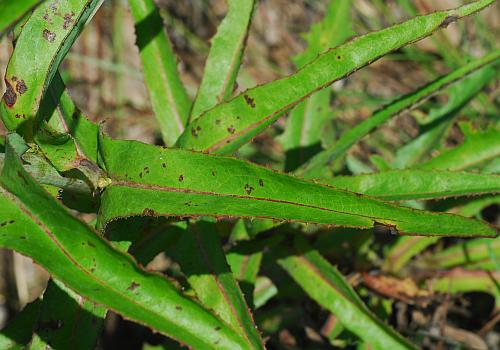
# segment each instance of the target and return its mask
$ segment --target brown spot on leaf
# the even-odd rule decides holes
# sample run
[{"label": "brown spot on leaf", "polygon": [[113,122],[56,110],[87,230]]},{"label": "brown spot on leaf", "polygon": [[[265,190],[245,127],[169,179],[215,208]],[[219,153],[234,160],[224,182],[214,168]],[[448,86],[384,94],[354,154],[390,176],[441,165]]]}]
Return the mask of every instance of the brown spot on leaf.
[{"label": "brown spot on leaf", "polygon": [[245,94],[244,97],[245,101],[251,108],[255,108],[256,107],[254,99],[250,97],[251,96]]},{"label": "brown spot on leaf", "polygon": [[178,305],[174,307],[176,308],[175,309],[178,311],[182,311],[184,309],[180,306]]},{"label": "brown spot on leaf", "polygon": [[227,130],[230,134],[234,134],[236,130],[233,125],[229,125],[231,126],[227,128]]},{"label": "brown spot on leaf", "polygon": [[17,100],[17,95],[9,81],[5,80],[6,86],[7,87],[6,91],[3,96],[3,99],[6,104],[9,108],[13,107]]},{"label": "brown spot on leaf", "polygon": [[133,291],[139,287],[140,285],[137,283],[133,281],[127,289],[127,290],[132,291]]},{"label": "brown spot on leaf", "polygon": [[212,176],[216,176],[216,173],[213,169],[211,172]]},{"label": "brown spot on leaf", "polygon": [[246,184],[244,188],[247,194],[250,195],[251,193],[254,189],[254,187],[253,187],[248,184]]},{"label": "brown spot on leaf", "polygon": [[56,35],[56,34],[52,32],[47,29],[44,29],[43,33],[43,37],[48,41],[52,43],[53,42],[55,41]]},{"label": "brown spot on leaf", "polygon": [[450,24],[458,20],[459,18],[456,16],[447,16],[441,23],[439,26],[439,28],[445,28]]},{"label": "brown spot on leaf", "polygon": [[167,166],[165,162],[163,162],[162,165],[163,168],[166,168]]},{"label": "brown spot on leaf", "polygon": [[262,179],[259,179],[259,185],[260,187],[264,187],[264,183]]},{"label": "brown spot on leaf", "polygon": [[178,179],[180,181],[178,182],[183,182],[184,180],[184,176],[182,175],[180,175]]},{"label": "brown spot on leaf", "polygon": [[64,20],[63,29],[68,29],[71,23],[73,22],[74,12],[70,12],[72,13],[66,13],[63,18]]},{"label": "brown spot on leaf", "polygon": [[220,125],[221,121],[222,120],[217,119],[215,122],[216,125]]},{"label": "brown spot on leaf", "polygon": [[15,117],[17,119],[25,119],[25,114],[16,114]]},{"label": "brown spot on leaf", "polygon": [[16,84],[16,91],[21,95],[25,93],[28,89],[26,85],[24,80],[18,80]]},{"label": "brown spot on leaf", "polygon": [[222,327],[218,326],[214,328],[215,331],[219,331],[222,329],[220,328]]},{"label": "brown spot on leaf", "polygon": [[143,211],[142,215],[145,216],[155,216],[155,211],[149,208],[145,208]]}]

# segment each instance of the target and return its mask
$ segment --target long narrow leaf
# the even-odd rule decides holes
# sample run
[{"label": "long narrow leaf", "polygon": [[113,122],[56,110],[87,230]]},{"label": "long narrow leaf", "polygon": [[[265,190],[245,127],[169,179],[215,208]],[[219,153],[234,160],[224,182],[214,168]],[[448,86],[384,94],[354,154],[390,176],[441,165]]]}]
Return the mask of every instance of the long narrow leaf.
[{"label": "long narrow leaf", "polygon": [[[112,140],[103,135],[100,142],[102,162],[108,173],[110,185],[103,192],[99,219],[101,227],[111,220],[121,217],[146,215],[153,216],[231,216],[269,218],[365,228],[380,224],[387,225],[402,233],[429,235],[476,235],[495,236],[495,230],[484,223],[454,215],[433,213],[400,207],[354,193],[308,182],[235,159],[183,150],[162,148],[133,141]],[[141,159],[141,164],[134,160]]]},{"label": "long narrow leaf", "polygon": [[296,172],[299,175],[307,177],[325,177],[324,170],[324,166],[334,162],[344,155],[347,151],[353,145],[376,128],[387,121],[394,116],[415,107],[420,103],[446,87],[462,79],[473,72],[500,59],[500,49],[481,58],[477,59],[462,67],[446,75],[439,78],[425,86],[413,92],[398,99],[377,111],[369,118],[344,133],[334,146],[325,150],[317,155]]},{"label": "long narrow leaf", "polygon": [[189,114],[190,102],[179,75],[177,68],[177,60],[157,8],[152,0],[128,0],[135,22],[137,39],[145,80],[148,87],[152,104],[165,144],[172,146],[184,130]]},{"label": "long narrow leaf", "polygon": [[203,78],[191,111],[191,119],[195,119],[202,113],[231,97],[243,54],[254,8],[255,0],[227,0],[229,8],[226,16],[218,28],[216,35],[211,41],[211,49],[205,67]]},{"label": "long narrow leaf", "polygon": [[307,246],[305,242],[300,242],[295,247],[296,251],[282,258],[278,262],[304,290],[308,295],[322,306],[332,312],[339,319],[343,326],[371,345],[376,349],[411,349],[416,348],[375,316],[363,303],[356,293],[336,268],[314,250]]},{"label": "long narrow leaf", "polygon": [[121,314],[126,317],[148,326],[195,348],[220,349],[247,349],[246,342],[228,326],[192,300],[184,296],[169,282],[161,276],[146,272],[138,267],[131,257],[114,249],[95,232],[82,222],[75,218],[37,184],[23,169],[15,150],[20,146],[19,136],[13,134],[8,137],[6,163],[2,171],[0,193],[0,246],[15,250],[34,259],[38,263],[45,267],[49,273],[80,295],[100,304]]},{"label": "long narrow leaf", "polygon": [[242,293],[228,265],[221,246],[220,239],[214,224],[205,220],[201,220],[190,225],[188,231],[182,235],[176,245],[169,249],[173,254],[174,259],[180,264],[182,270],[186,275],[191,286],[202,304],[212,310],[244,337],[247,341],[250,349],[263,349],[264,345],[250,313]]},{"label": "long narrow leaf", "polygon": [[464,142],[458,146],[446,151],[426,162],[416,165],[415,168],[425,170],[429,169],[442,170],[463,170],[485,161],[493,159],[500,156],[500,129],[491,128],[483,132],[478,131],[467,135]]},{"label": "long narrow leaf", "polygon": [[413,170],[401,170],[397,171],[387,171],[378,173],[354,176],[339,176],[322,182],[333,186],[351,191],[365,194],[386,200],[435,199],[456,196],[466,196],[500,192],[500,176],[496,175],[486,175],[468,172],[437,171]]},{"label": "long narrow leaf", "polygon": [[10,130],[15,130],[22,124],[31,120],[36,116],[41,100],[57,70],[59,65],[82,30],[89,17],[99,8],[103,0],[70,0],[57,2],[46,1],[37,8],[23,27],[8,65],[5,77],[7,88],[0,105],[0,114],[5,125]]},{"label": "long narrow leaf", "polygon": [[[321,131],[325,123],[331,117],[330,102],[331,90],[325,89],[315,93],[294,108],[288,117],[285,131],[279,139],[287,152],[285,170],[289,171],[294,169],[306,161],[309,156],[321,148],[320,144],[322,135]],[[297,68],[301,68],[313,60],[323,52],[342,43],[352,35],[350,10],[352,5],[350,0],[330,1],[323,20],[319,23],[312,25],[310,32],[304,36],[308,46],[304,52],[296,56],[293,60]]]},{"label": "long narrow leaf", "polygon": [[444,27],[455,20],[474,13],[491,4],[495,0],[480,0],[453,10],[436,12],[430,15],[418,17],[386,29],[359,37],[341,46],[330,50],[293,75],[249,90],[231,100],[208,111],[190,124],[177,142],[177,146],[190,149],[221,153],[232,152],[250,140],[272,123],[283,113],[313,93],[354,72],[388,53],[405,45],[423,38]]}]

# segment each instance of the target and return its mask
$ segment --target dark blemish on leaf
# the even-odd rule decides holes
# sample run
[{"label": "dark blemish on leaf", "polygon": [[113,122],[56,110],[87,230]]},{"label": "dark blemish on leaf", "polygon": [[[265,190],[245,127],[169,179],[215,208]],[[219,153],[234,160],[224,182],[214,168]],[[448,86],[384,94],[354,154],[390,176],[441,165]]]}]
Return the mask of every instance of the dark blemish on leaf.
[{"label": "dark blemish on leaf", "polygon": [[180,306],[178,305],[174,307],[176,308],[175,309],[178,311],[182,311],[184,309]]},{"label": "dark blemish on leaf", "polygon": [[25,114],[16,114],[15,117],[17,119],[25,119]]},{"label": "dark blemish on leaf", "polygon": [[218,326],[214,328],[215,331],[219,331],[222,329],[220,328],[222,327]]},{"label": "dark blemish on leaf", "polygon": [[87,242],[90,247],[95,248],[96,246],[90,241]]},{"label": "dark blemish on leaf", "polygon": [[336,56],[337,60],[341,60],[342,58],[342,56],[340,55],[338,55]]},{"label": "dark blemish on leaf", "polygon": [[17,100],[17,95],[12,86],[7,80],[5,80],[6,86],[7,87],[6,91],[3,96],[3,99],[6,104],[9,108],[13,107]]},{"label": "dark blemish on leaf", "polygon": [[21,95],[25,93],[28,89],[26,85],[24,80],[18,80],[16,84],[16,91]]},{"label": "dark blemish on leaf", "polygon": [[144,173],[145,175],[150,173],[149,167],[144,167],[143,171],[144,169]]},{"label": "dark blemish on leaf", "polygon": [[458,20],[459,18],[456,16],[447,16],[441,23],[439,26],[439,28],[445,28],[450,24]]},{"label": "dark blemish on leaf", "polygon": [[14,82],[17,82],[17,76],[12,76],[11,80]]},{"label": "dark blemish on leaf", "polygon": [[139,287],[140,285],[137,283],[133,281],[127,289],[127,290],[132,291],[133,291]]},{"label": "dark blemish on leaf", "polygon": [[255,108],[255,103],[254,99],[250,97],[251,96],[245,94],[244,97],[245,101],[251,108]]},{"label": "dark blemish on leaf", "polygon": [[9,222],[8,220],[8,224],[12,224],[16,222],[14,220],[10,220]]},{"label": "dark blemish on leaf", "polygon": [[191,206],[192,202],[190,201],[186,202],[183,204],[186,206]]},{"label": "dark blemish on leaf", "polygon": [[259,179],[259,185],[260,187],[264,187],[264,183],[262,179]]},{"label": "dark blemish on leaf", "polygon": [[217,119],[215,122],[216,125],[220,125],[221,121],[222,120]]},{"label": "dark blemish on leaf", "polygon": [[211,172],[212,176],[216,176],[216,173],[213,169]]},{"label": "dark blemish on leaf", "polygon": [[231,126],[227,128],[227,130],[230,134],[234,134],[236,130],[233,125],[229,125]]},{"label": "dark blemish on leaf", "polygon": [[141,178],[143,178],[143,174],[141,171],[139,174],[140,179]]},{"label": "dark blemish on leaf", "polygon": [[64,20],[63,29],[68,29],[70,24],[73,22],[73,16],[75,15],[74,12],[70,12],[72,13],[66,13],[63,18]]},{"label": "dark blemish on leaf", "polygon": [[167,167],[166,163],[162,163],[162,167],[165,168]]},{"label": "dark blemish on leaf", "polygon": [[191,127],[191,132],[192,136],[196,138],[198,137],[198,133],[197,129],[193,127],[192,129]]},{"label": "dark blemish on leaf", "polygon": [[55,41],[56,35],[56,34],[52,32],[47,29],[44,29],[43,33],[43,37],[48,41],[52,43],[53,42]]},{"label": "dark blemish on leaf", "polygon": [[20,236],[19,238],[22,240],[26,240],[26,236]]},{"label": "dark blemish on leaf", "polygon": [[155,211],[149,208],[145,208],[143,211],[142,215],[145,216],[155,216]]},{"label": "dark blemish on leaf", "polygon": [[90,267],[90,272],[93,273],[95,272],[95,268],[93,266],[91,269]]},{"label": "dark blemish on leaf", "polygon": [[178,179],[180,181],[178,182],[183,182],[184,180],[184,176],[182,175],[180,175]]},{"label": "dark blemish on leaf", "polygon": [[254,189],[254,187],[253,187],[248,184],[246,184],[244,188],[247,194],[250,195],[251,193]]},{"label": "dark blemish on leaf", "polygon": [[239,120],[240,120],[240,116],[236,116],[236,119]]}]

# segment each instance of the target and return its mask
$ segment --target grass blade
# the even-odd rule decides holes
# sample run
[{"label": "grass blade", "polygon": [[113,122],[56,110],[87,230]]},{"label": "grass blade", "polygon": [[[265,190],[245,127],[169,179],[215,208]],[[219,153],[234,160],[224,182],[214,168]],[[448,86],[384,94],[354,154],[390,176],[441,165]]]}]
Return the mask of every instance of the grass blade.
[{"label": "grass blade", "polygon": [[180,265],[182,270],[186,275],[189,283],[194,290],[201,303],[209,309],[213,311],[246,339],[249,349],[264,349],[263,343],[241,291],[229,267],[223,252],[218,233],[214,224],[203,219],[190,225],[188,231],[182,235],[176,245],[168,250]]},{"label": "grass blade", "polygon": [[303,241],[295,244],[295,251],[289,255],[279,259],[278,262],[304,290],[314,300],[337,316],[344,327],[377,349],[414,349],[415,347],[391,328],[376,317],[363,303],[356,293],[338,270],[327,261],[316,251],[309,247]]},{"label": "grass blade", "polygon": [[416,170],[401,170],[387,171],[378,173],[354,176],[339,176],[327,181],[321,181],[323,183],[343,189],[368,195],[387,200],[437,199],[458,196],[466,196],[500,192],[500,176],[496,175],[486,175],[468,172],[436,171],[414,169]]},{"label": "grass blade", "polygon": [[[103,0],[69,0],[61,2],[55,2],[47,1],[38,6],[23,27],[10,60],[6,71],[5,80],[7,88],[0,105],[0,114],[7,129],[14,130],[24,123],[29,123],[37,114],[42,98],[50,84],[61,62],[80,33],[88,19],[100,6]],[[30,133],[29,128],[26,132]]]},{"label": "grass blade", "polygon": [[180,78],[177,68],[177,60],[157,8],[152,0],[128,0],[135,23],[137,39],[146,84],[149,91],[153,109],[159,124],[163,139],[166,145],[173,145],[184,130],[188,117],[191,103]]},{"label": "grass blade", "polygon": [[319,177],[325,177],[324,170],[324,166],[339,160],[353,145],[376,128],[395,116],[415,107],[421,102],[437,93],[451,84],[455,83],[468,75],[489,64],[496,62],[500,59],[500,49],[481,58],[477,59],[462,67],[446,75],[439,78],[425,86],[413,92],[398,99],[377,111],[369,118],[343,134],[333,147],[325,150],[317,155],[296,172],[298,175],[310,178]]},{"label": "grass blade", "polygon": [[[236,159],[177,149],[169,149],[143,144],[139,142],[113,140],[103,135],[100,141],[101,160],[110,178],[110,185],[103,191],[99,221],[102,228],[109,221],[120,217],[137,216],[207,216],[224,217],[228,216],[269,218],[364,228],[369,228],[380,224],[389,226],[402,233],[429,235],[465,235],[496,236],[495,230],[484,223],[454,215],[418,211],[389,204],[369,197],[305,181]],[[143,159],[140,164],[134,159]]]},{"label": "grass blade", "polygon": [[19,0],[15,1],[9,0],[0,0],[0,13],[2,14],[0,17],[0,38],[17,22],[29,11],[35,7],[42,0]]},{"label": "grass blade", "polygon": [[435,243],[439,240],[439,237],[400,237],[390,249],[386,255],[383,266],[383,270],[396,274],[415,256],[431,245]]},{"label": "grass blade", "polygon": [[255,0],[227,0],[229,8],[225,18],[220,25],[215,36],[211,41],[211,48],[206,62],[204,74],[191,113],[191,120],[196,119],[199,115],[231,97],[233,92],[234,86],[240,66],[255,4]]},{"label": "grass blade", "polygon": [[430,15],[418,17],[394,26],[356,38],[341,46],[330,50],[291,76],[248,90],[226,103],[221,104],[205,113],[190,124],[177,142],[178,147],[210,152],[227,153],[236,150],[278,119],[280,115],[313,93],[354,72],[388,53],[401,47],[430,35],[435,31],[445,27],[451,22],[460,18],[474,13],[491,4],[493,0],[482,0],[453,10],[436,12]]},{"label": "grass blade", "polygon": [[195,302],[181,294],[169,281],[158,275],[147,272],[138,267],[131,257],[114,249],[95,232],[85,224],[74,217],[36,183],[23,169],[16,150],[24,146],[18,135],[11,134],[8,138],[6,162],[2,171],[0,193],[0,246],[15,250],[31,258],[46,268],[51,275],[82,296],[113,310],[130,319],[148,326],[179,341],[195,348],[220,349],[248,349],[246,342],[225,323]]}]

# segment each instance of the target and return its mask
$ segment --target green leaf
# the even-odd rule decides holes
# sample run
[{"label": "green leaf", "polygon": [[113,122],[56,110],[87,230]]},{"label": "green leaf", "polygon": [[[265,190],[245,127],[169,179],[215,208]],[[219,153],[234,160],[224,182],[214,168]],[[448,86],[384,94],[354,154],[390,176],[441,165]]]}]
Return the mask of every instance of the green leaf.
[{"label": "green leaf", "polygon": [[293,252],[277,261],[304,290],[308,295],[322,306],[333,313],[340,321],[344,327],[377,349],[411,349],[416,348],[391,328],[380,320],[370,311],[338,270],[327,261],[316,251],[309,247],[305,241],[297,241]]},{"label": "green leaf", "polygon": [[425,170],[429,169],[442,170],[464,170],[487,160],[490,160],[500,156],[500,129],[491,128],[483,132],[477,131],[467,135],[463,143],[449,150],[444,151],[439,155],[426,162],[416,165],[415,168]]},{"label": "green leaf", "polygon": [[177,60],[157,8],[152,0],[128,0],[135,23],[137,39],[146,84],[148,88],[153,108],[160,127],[163,139],[166,145],[173,145],[179,136],[183,132],[188,119],[191,104],[180,78],[177,68]]},{"label": "green leaf", "polygon": [[339,188],[372,196],[386,200],[436,199],[457,196],[466,196],[500,192],[500,176],[496,175],[486,175],[469,172],[435,171],[414,169],[416,170],[396,170],[377,173],[353,176],[340,176],[321,182]]},{"label": "green leaf", "polygon": [[[8,65],[5,77],[7,88],[0,105],[0,114],[7,129],[14,130],[24,123],[28,124],[36,116],[41,101],[61,62],[78,36],[87,21],[99,7],[103,0],[70,0],[60,2],[46,1],[37,7],[23,27]],[[30,133],[29,129],[25,132]]]},{"label": "green leaf", "polygon": [[115,249],[88,226],[74,217],[46,192],[24,171],[15,150],[24,145],[17,134],[11,134],[8,138],[6,160],[1,177],[0,198],[0,246],[17,251],[31,258],[46,269],[50,274],[80,295],[117,312],[125,317],[148,326],[179,341],[195,348],[220,349],[247,349],[247,343],[226,324],[195,302],[184,296],[168,281],[159,275],[147,272],[137,266],[130,256]]},{"label": "green leaf", "polygon": [[409,94],[397,99],[374,113],[372,116],[344,133],[342,135],[335,145],[325,150],[317,155],[296,172],[296,174],[310,178],[317,177],[325,177],[325,173],[324,166],[333,163],[345,155],[346,152],[357,142],[376,128],[395,116],[417,106],[423,101],[437,93],[446,87],[462,79],[473,72],[487,65],[498,61],[500,57],[500,50],[497,50],[481,58],[475,60],[462,67],[455,70],[448,74],[441,77]]},{"label": "green leaf", "polygon": [[[321,138],[322,134],[318,131],[323,129],[324,123],[331,118],[330,101],[331,90],[325,89],[312,95],[293,109],[288,118],[285,131],[279,139],[287,152],[285,171],[293,170],[303,163],[313,154],[321,149]],[[308,46],[304,52],[296,56],[293,60],[297,68],[301,68],[313,60],[320,54],[330,48],[339,45],[352,35],[350,10],[352,5],[350,0],[330,1],[324,19],[319,23],[312,25],[310,32],[304,36]]]},{"label": "green leaf", "polygon": [[359,37],[341,46],[330,50],[293,75],[249,90],[227,102],[219,105],[205,113],[188,126],[177,142],[177,146],[190,149],[221,153],[228,153],[236,150],[278,119],[280,115],[313,93],[354,72],[386,54],[407,44],[426,37],[455,20],[473,13],[491,4],[495,0],[480,0],[453,10],[436,12],[430,15],[418,17],[386,29]]},{"label": "green leaf", "polygon": [[383,270],[396,274],[415,256],[431,245],[435,243],[439,240],[439,237],[400,237],[387,253],[383,266]]},{"label": "green leaf", "polygon": [[30,344],[29,348],[34,350],[38,349],[42,350],[49,349],[66,349],[85,350],[95,348],[98,337],[100,333],[106,309],[86,299],[81,297],[58,281],[50,281],[43,295],[43,301],[38,318],[35,334]]},{"label": "green leaf", "polygon": [[36,300],[26,305],[24,309],[16,315],[14,319],[5,327],[0,332],[0,349],[11,350],[21,350],[26,349],[27,345],[30,341],[37,321],[39,312],[42,302],[40,299],[36,299]]},{"label": "green leaf", "polygon": [[214,311],[219,317],[230,325],[247,340],[249,349],[264,349],[264,345],[241,291],[229,267],[223,252],[218,233],[214,223],[204,220],[200,220],[190,224],[188,230],[181,236],[176,245],[167,251],[178,262],[201,303],[209,309]]},{"label": "green leaf", "polygon": [[500,273],[498,272],[483,271],[479,270],[472,271],[457,268],[441,273],[438,277],[427,280],[427,286],[430,291],[454,294],[476,291],[488,293],[494,297],[496,302],[496,309],[500,308],[500,288],[498,284],[500,280]]},{"label": "green leaf", "polygon": [[[369,197],[305,181],[236,159],[177,149],[167,149],[132,141],[113,140],[103,135],[100,141],[101,160],[110,178],[110,185],[103,191],[99,219],[100,227],[104,227],[110,220],[131,216],[175,216],[256,217],[366,228],[376,225],[388,225],[398,232],[425,235],[496,236],[495,230],[484,223],[454,215],[433,213],[395,206]],[[141,164],[135,159],[142,159]]]},{"label": "green leaf", "polygon": [[438,148],[443,139],[452,125],[459,111],[463,108],[479,93],[498,75],[493,66],[487,66],[478,71],[473,73],[460,82],[452,86],[449,90],[449,98],[447,104],[436,109],[432,109],[424,120],[425,124],[419,136],[404,146],[398,149],[393,163],[393,167],[398,168],[407,168],[419,162],[433,150]]},{"label": "green leaf", "polygon": [[422,265],[433,269],[448,268],[458,266],[467,267],[467,265],[473,265],[486,260],[499,259],[496,263],[500,263],[500,240],[482,239],[474,239],[459,243],[425,258],[422,262]]},{"label": "green leaf", "polygon": [[0,13],[2,14],[0,17],[0,38],[17,22],[29,11],[35,7],[41,0],[0,0]]},{"label": "green leaf", "polygon": [[191,113],[191,120],[196,119],[199,115],[231,97],[233,92],[234,86],[240,66],[242,57],[244,50],[254,8],[255,0],[227,0],[229,8],[227,13],[224,19],[218,28],[216,35],[211,40],[211,48],[206,62],[204,74]]}]

